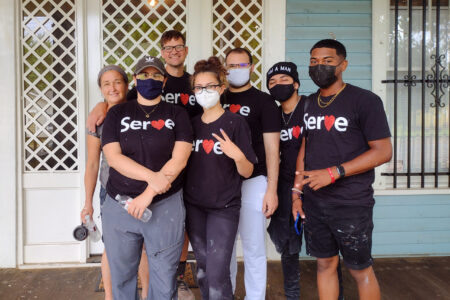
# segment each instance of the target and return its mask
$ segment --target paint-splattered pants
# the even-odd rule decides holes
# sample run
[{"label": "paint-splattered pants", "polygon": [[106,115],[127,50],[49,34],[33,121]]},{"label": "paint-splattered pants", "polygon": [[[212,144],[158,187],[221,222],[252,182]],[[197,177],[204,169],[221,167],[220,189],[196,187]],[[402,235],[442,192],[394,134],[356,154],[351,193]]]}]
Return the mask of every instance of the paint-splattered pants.
[{"label": "paint-splattered pants", "polygon": [[307,253],[312,256],[319,258],[326,258],[336,256],[340,252],[347,267],[351,269],[360,270],[364,269],[372,265],[373,261],[371,254],[372,241],[373,221],[372,217],[373,211],[373,206],[368,207],[355,205],[319,205],[312,199],[305,198],[303,208],[306,216],[305,225],[305,237]]},{"label": "paint-splattered pants", "polygon": [[184,232],[185,210],[181,191],[180,191],[156,203],[150,205],[152,216],[149,222],[145,223],[129,215],[118,202],[107,195],[105,203],[102,209],[102,221],[106,250],[111,271],[111,277],[114,299],[119,300],[137,299],[137,273],[142,251],[142,245],[145,243],[149,266],[149,295],[148,299],[161,300],[177,299],[176,288],[176,272],[184,240]]},{"label": "paint-splattered pants", "polygon": [[233,300],[233,294],[230,276],[230,261],[239,221],[239,207],[226,208],[218,210],[203,208],[186,203],[187,222],[186,225],[188,235],[193,248],[197,263],[197,279],[203,300]]}]

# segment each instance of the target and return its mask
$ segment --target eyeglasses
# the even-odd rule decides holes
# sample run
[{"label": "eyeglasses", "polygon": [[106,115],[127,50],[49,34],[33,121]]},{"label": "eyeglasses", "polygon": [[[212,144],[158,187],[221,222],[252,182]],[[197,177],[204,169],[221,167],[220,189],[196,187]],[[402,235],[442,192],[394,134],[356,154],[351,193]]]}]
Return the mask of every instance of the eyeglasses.
[{"label": "eyeglasses", "polygon": [[193,91],[195,92],[193,93],[199,94],[206,90],[206,92],[210,93],[214,93],[219,86],[220,88],[220,84],[211,84],[204,87],[200,86],[194,86]]},{"label": "eyeglasses", "polygon": [[182,51],[185,47],[185,45],[178,45],[174,46],[166,46],[162,47],[162,50],[166,52],[170,52],[174,49],[175,49],[177,53],[178,52]]},{"label": "eyeglasses", "polygon": [[140,80],[155,79],[153,80],[163,81],[165,76],[160,73],[148,73],[144,72],[136,75],[136,78]]},{"label": "eyeglasses", "polygon": [[244,68],[250,67],[251,63],[240,63],[238,64],[228,64],[225,66],[229,69]]}]

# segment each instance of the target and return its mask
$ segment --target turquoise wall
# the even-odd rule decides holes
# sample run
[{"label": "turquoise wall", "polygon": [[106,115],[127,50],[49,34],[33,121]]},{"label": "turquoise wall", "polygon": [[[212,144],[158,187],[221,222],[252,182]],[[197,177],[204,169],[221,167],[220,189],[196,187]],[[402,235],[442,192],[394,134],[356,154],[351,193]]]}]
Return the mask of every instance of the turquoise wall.
[{"label": "turquoise wall", "polygon": [[[319,0],[287,0],[286,31],[286,60],[296,63],[299,69],[301,84],[300,93],[307,94],[314,92],[317,88],[309,78],[307,69],[309,62],[309,51],[315,42],[321,39],[330,38],[332,32],[346,47],[349,66],[344,75],[345,81],[370,90],[372,86],[371,69],[372,1],[344,0],[325,1]],[[387,256],[426,255],[450,255],[450,194],[442,195],[377,196],[374,212],[373,254]]]},{"label": "turquoise wall", "polygon": [[301,85],[300,91],[303,95],[315,92],[317,88],[308,76],[309,52],[314,43],[322,39],[331,38],[330,32],[334,34],[336,38],[346,46],[349,66],[344,74],[345,81],[367,89],[371,89],[371,26],[372,22],[371,13],[371,1],[360,1],[356,0],[350,1],[294,0],[287,0],[286,31],[286,60],[296,63],[299,70]]},{"label": "turquoise wall", "polygon": [[374,218],[373,251],[374,255],[450,255],[450,194],[443,195],[425,195],[391,196],[379,196],[375,197],[376,203],[374,210]]}]

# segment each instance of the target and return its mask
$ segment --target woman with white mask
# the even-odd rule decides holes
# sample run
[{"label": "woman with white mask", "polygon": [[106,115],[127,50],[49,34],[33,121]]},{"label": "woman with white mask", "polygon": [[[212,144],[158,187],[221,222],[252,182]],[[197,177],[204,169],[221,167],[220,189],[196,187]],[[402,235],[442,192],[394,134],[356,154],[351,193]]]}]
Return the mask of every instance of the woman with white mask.
[{"label": "woman with white mask", "polygon": [[217,57],[211,57],[207,60],[202,60],[196,63],[192,80],[193,88],[197,102],[203,107],[204,113],[195,117],[192,121],[194,133],[194,139],[192,152],[188,165],[184,189],[184,195],[187,217],[187,229],[197,262],[197,278],[203,299],[233,299],[233,295],[230,277],[230,261],[239,221],[239,214],[241,203],[241,191],[242,177],[248,178],[253,172],[253,165],[256,161],[256,156],[252,148],[250,130],[244,118],[223,109],[220,103],[220,96],[225,89],[226,77],[226,71]]}]

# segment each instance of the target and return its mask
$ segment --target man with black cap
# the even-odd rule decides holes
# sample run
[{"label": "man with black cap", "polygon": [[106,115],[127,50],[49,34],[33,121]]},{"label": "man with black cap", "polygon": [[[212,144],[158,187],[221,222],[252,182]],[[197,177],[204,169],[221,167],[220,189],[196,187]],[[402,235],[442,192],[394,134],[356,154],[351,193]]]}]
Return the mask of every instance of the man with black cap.
[{"label": "man with black cap", "polygon": [[[167,74],[163,64],[157,57],[145,56],[137,62],[133,78],[137,89],[137,101],[130,101],[115,106],[109,110],[103,126],[102,147],[110,167],[110,175],[106,186],[107,196],[102,211],[102,221],[107,254],[111,272],[114,299],[133,299],[137,293],[136,275],[143,242],[146,246],[150,273],[149,298],[163,300],[176,298],[176,272],[184,240],[185,211],[182,194],[182,180],[180,174],[186,165],[192,146],[192,131],[188,114],[181,107],[161,101],[162,89],[167,78]],[[125,208],[115,200],[119,196],[127,196],[132,199]],[[140,221],[146,207],[152,211],[152,216],[148,222]]]},{"label": "man with black cap", "polygon": [[284,287],[286,299],[291,300],[300,299],[300,279],[299,256],[302,244],[302,219],[292,218],[292,193],[297,191],[292,189],[295,177],[295,170],[297,157],[302,141],[304,130],[303,126],[304,96],[297,95],[300,85],[296,64],[289,62],[279,62],[272,66],[267,73],[267,87],[273,99],[278,101],[281,104],[280,109],[282,124],[282,128],[280,134],[280,163],[278,183],[278,194],[279,204],[278,208],[272,216],[268,230],[269,235],[277,250],[281,255],[281,260],[284,279]]},{"label": "man with black cap", "polygon": [[302,241],[302,235],[295,232],[291,211],[292,205],[291,196],[295,173],[295,167],[298,152],[300,148],[303,135],[303,105],[302,96],[298,95],[298,90],[300,86],[296,65],[291,62],[279,62],[270,68],[267,74],[267,87],[272,97],[281,104],[280,111],[282,122],[282,128],[280,134],[280,162],[278,182],[278,208],[272,216],[268,230],[269,235],[277,250],[281,255],[281,260],[284,279],[284,288],[286,299],[291,300],[300,298],[300,284],[299,253],[301,249]]}]

